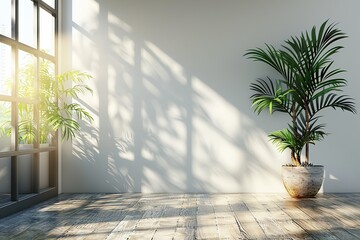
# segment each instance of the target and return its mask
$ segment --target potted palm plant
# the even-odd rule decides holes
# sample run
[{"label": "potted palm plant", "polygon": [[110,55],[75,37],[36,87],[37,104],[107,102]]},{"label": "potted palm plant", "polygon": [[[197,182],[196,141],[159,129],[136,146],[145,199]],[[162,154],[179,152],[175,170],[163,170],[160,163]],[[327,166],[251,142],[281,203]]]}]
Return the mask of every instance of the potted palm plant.
[{"label": "potted palm plant", "polygon": [[[80,131],[80,125],[77,120],[84,120],[90,123],[94,120],[90,113],[79,103],[69,103],[67,99],[75,99],[79,97],[79,94],[84,94],[87,92],[92,94],[92,89],[85,82],[93,77],[85,72],[75,70],[66,72],[58,75],[54,78],[52,74],[47,70],[49,69],[44,62],[45,66],[41,68],[40,75],[39,103],[40,121],[40,125],[39,129],[40,135],[40,143],[46,142],[53,137],[55,132],[59,129],[61,130],[61,136],[62,140],[68,140],[74,137],[76,133]],[[76,116],[77,119],[72,118]]]},{"label": "potted palm plant", "polygon": [[[290,149],[291,164],[282,167],[282,177],[285,188],[292,197],[314,197],[322,185],[324,173],[324,166],[310,164],[309,151],[309,145],[323,139],[327,134],[324,129],[325,125],[321,120],[320,112],[325,109],[332,108],[356,113],[354,100],[349,96],[342,94],[342,90],[347,84],[347,80],[342,77],[343,69],[333,67],[334,62],[332,58],[343,46],[337,43],[348,36],[337,28],[335,24],[330,24],[326,20],[318,29],[314,26],[310,32],[301,33],[299,37],[290,37],[280,49],[267,44],[264,49],[258,48],[248,50],[245,55],[250,59],[264,63],[270,66],[279,74],[278,78],[262,78],[251,84],[250,88],[253,92],[251,98],[254,111],[259,114],[267,108],[271,116],[274,112],[281,112],[287,114],[290,120],[287,128],[272,132],[268,135],[270,140],[276,145],[279,151]],[[305,159],[301,158],[305,147]]]},{"label": "potted palm plant", "polygon": [[[39,127],[34,126],[34,105],[22,103],[18,103],[19,121],[18,129],[19,143],[24,144],[30,144],[34,143],[36,131],[39,131],[39,138],[41,144],[49,143],[58,129],[61,129],[61,136],[63,140],[70,140],[80,129],[80,124],[72,117],[75,116],[80,120],[91,122],[93,119],[90,113],[78,103],[68,103],[68,98],[78,98],[79,94],[83,94],[87,92],[92,93],[92,89],[84,82],[92,78],[89,74],[79,71],[69,71],[59,75],[54,76],[50,62],[41,58],[39,66],[38,96],[35,92],[34,75],[35,70],[33,64],[28,64],[19,70],[19,77],[21,80],[21,84],[19,84],[19,97],[27,99],[37,99],[38,103],[37,107],[39,111]],[[0,129],[0,135],[10,135],[11,131],[11,121],[1,122]]]},{"label": "potted palm plant", "polygon": [[[47,147],[54,139],[57,129],[61,129],[61,136],[63,140],[70,140],[80,129],[80,125],[77,120],[83,120],[91,122],[93,119],[90,113],[82,106],[78,103],[70,103],[66,100],[70,98],[77,98],[81,94],[88,92],[92,93],[92,89],[85,84],[85,81],[91,78],[90,74],[78,71],[69,71],[54,77],[53,64],[43,58],[39,61],[38,84],[38,91],[35,87],[34,74],[37,71],[31,61],[20,68],[18,73],[19,79],[18,93],[20,98],[29,99],[35,99],[39,104],[32,104],[18,103],[18,137],[19,149],[26,149],[33,148],[37,133],[39,136],[39,141],[40,147]],[[31,176],[30,171],[32,158],[28,155],[21,155],[19,163],[19,174],[21,177],[19,181],[19,191],[25,193],[30,191],[30,182]],[[43,173],[44,179],[40,178],[40,188],[46,187],[48,181],[46,179],[48,168],[48,152],[40,153],[40,173],[45,172]],[[11,132],[10,109],[8,109],[6,120],[0,123],[0,137],[4,135],[10,136]],[[35,116],[38,116],[38,124],[35,124]],[[75,115],[78,119],[73,119]],[[37,115],[35,111],[39,111]]]}]

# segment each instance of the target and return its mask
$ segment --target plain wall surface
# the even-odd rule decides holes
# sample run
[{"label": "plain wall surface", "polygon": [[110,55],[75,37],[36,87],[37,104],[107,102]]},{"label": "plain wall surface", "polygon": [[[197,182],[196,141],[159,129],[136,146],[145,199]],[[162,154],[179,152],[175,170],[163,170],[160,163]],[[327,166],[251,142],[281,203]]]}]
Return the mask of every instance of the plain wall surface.
[{"label": "plain wall surface", "polygon": [[[345,93],[354,97],[359,108],[360,74],[359,70],[360,42],[359,14],[360,4],[359,0],[336,1],[322,0],[316,1],[258,0],[252,1],[230,0],[221,1],[209,0],[162,1],[158,0],[147,1],[91,0],[74,1],[64,0],[62,4],[61,49],[61,65],[63,69],[77,69],[89,72],[94,77],[89,83],[95,94],[83,96],[79,101],[93,114],[95,121],[91,124],[82,123],[82,131],[72,143],[67,142],[62,145],[61,179],[63,192],[284,192],[280,177],[281,165],[289,161],[289,153],[280,154],[269,141],[266,133],[286,127],[288,119],[283,115],[254,114],[251,108],[249,84],[259,77],[272,76],[276,74],[269,67],[246,59],[243,55],[248,48],[263,47],[265,42],[278,47],[289,37],[310,29],[328,19],[350,36],[340,43],[346,47],[336,56],[335,65],[347,70],[344,76],[349,80]],[[324,192],[360,192],[360,163],[357,151],[360,133],[359,116],[340,111],[325,111],[323,120],[331,134],[310,149],[311,161],[316,164],[323,164],[326,168]]]}]

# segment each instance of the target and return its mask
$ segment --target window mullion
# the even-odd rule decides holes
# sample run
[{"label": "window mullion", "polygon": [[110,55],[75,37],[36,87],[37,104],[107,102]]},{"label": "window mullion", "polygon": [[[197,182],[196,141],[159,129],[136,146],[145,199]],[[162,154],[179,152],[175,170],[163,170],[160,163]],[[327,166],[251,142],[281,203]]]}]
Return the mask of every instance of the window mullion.
[{"label": "window mullion", "polygon": [[[11,150],[19,151],[18,150],[18,101],[11,101],[11,127],[12,125],[11,134]],[[12,156],[11,159],[11,201],[18,201],[18,156]],[[18,95],[18,49],[17,45],[13,45],[12,48],[12,91],[11,95],[17,99]],[[12,0],[11,27],[11,34],[12,38],[18,41],[19,37],[19,0]]]},{"label": "window mullion", "polygon": [[[57,171],[58,167],[57,156],[58,151],[57,136],[57,132],[50,147],[40,148],[41,141],[41,110],[42,106],[40,100],[43,69],[42,60],[50,61],[53,67],[55,77],[58,72],[58,36],[57,38],[59,20],[58,17],[58,0],[55,0],[54,8],[47,4],[41,0],[32,0],[31,3],[25,2],[33,7],[26,9],[24,16],[20,16],[22,13],[22,5],[26,0],[7,0],[11,2],[11,27],[11,34],[3,35],[0,36],[0,42],[11,47],[11,75],[11,92],[7,95],[0,95],[0,100],[10,105],[11,117],[11,126],[10,147],[9,151],[0,152],[0,158],[11,158],[11,185],[11,201],[18,201],[19,207],[23,200],[19,194],[19,185],[21,177],[18,170],[20,162],[18,156],[31,154],[33,157],[32,167],[31,192],[37,195],[45,196],[43,190],[53,194],[57,194]],[[34,148],[30,150],[24,150],[19,148],[22,132],[20,127],[22,116],[19,112],[20,108],[19,104],[26,104],[29,108],[31,107],[32,122],[35,133],[35,139],[33,143]],[[46,29],[48,28],[41,29],[40,20],[42,9],[51,14],[54,18],[55,35],[53,39],[54,53],[48,53],[41,51],[42,45],[45,46],[47,42],[46,38],[41,39],[40,35],[41,31],[47,34]],[[31,61],[35,63],[33,67],[34,71],[30,72],[29,77],[36,78],[31,83],[33,94],[28,96],[23,94],[23,89],[24,79],[27,79],[23,71],[27,60],[23,60],[23,53],[30,56]],[[48,152],[50,156],[49,163],[49,179],[48,190],[43,186],[40,194],[40,165],[41,163],[40,152]],[[36,39],[23,42],[22,38],[27,36],[27,33]],[[31,28],[27,18],[27,14],[34,16]],[[6,214],[15,210],[5,209]],[[0,206],[1,213],[0,215],[4,215],[2,206]]]}]

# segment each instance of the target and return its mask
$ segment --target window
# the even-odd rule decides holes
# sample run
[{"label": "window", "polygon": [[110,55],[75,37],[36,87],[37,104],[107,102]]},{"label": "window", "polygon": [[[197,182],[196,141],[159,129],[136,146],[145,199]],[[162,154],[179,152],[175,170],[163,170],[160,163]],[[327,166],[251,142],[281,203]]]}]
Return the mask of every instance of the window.
[{"label": "window", "polygon": [[44,105],[41,96],[44,91],[51,91],[50,87],[57,71],[57,42],[58,0],[1,0],[0,5],[0,217],[10,214],[21,209],[26,206],[57,195],[57,133],[45,126],[42,121]]}]

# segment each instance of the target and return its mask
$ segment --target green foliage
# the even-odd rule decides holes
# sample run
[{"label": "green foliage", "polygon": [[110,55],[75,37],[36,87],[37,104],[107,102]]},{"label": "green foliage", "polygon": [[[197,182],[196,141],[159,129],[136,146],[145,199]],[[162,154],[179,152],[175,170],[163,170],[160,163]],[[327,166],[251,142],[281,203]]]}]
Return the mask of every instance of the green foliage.
[{"label": "green foliage", "polygon": [[288,148],[291,152],[292,159],[294,164],[299,165],[302,163],[301,156],[302,149],[306,146],[306,163],[310,160],[308,154],[309,144],[314,144],[325,137],[326,133],[324,131],[325,124],[317,123],[319,119],[319,112],[327,108],[340,109],[354,113],[356,112],[354,100],[350,97],[341,93],[343,88],[347,85],[347,80],[339,76],[346,71],[339,68],[333,68],[333,62],[332,57],[344,46],[336,45],[337,41],[341,40],[347,37],[343,32],[336,28],[335,24],[329,24],[326,20],[318,30],[314,26],[310,32],[301,33],[299,37],[290,37],[279,50],[270,45],[266,44],[265,49],[257,48],[248,50],[245,55],[250,59],[264,63],[270,66],[280,74],[280,79],[273,79],[268,77],[265,79],[259,79],[250,85],[250,89],[254,92],[251,98],[254,111],[260,114],[263,110],[268,109],[271,115],[275,111],[287,113],[290,117],[291,121],[287,129],[273,132],[269,134],[270,140],[282,151]]},{"label": "green foliage", "polygon": [[[89,122],[93,122],[93,118],[89,112],[78,103],[67,103],[68,99],[78,98],[79,94],[92,93],[92,89],[85,84],[86,81],[92,78],[90,75],[79,71],[70,71],[57,76],[54,81],[49,81],[45,79],[43,91],[40,95],[40,105],[41,118],[44,119],[43,129],[49,129],[49,125],[55,131],[61,128],[62,139],[68,140],[75,136],[76,132],[80,131],[80,125],[77,121],[73,119],[74,115],[79,120],[84,120]],[[42,93],[44,97],[41,97]]]},{"label": "green foliage", "polygon": [[[19,121],[18,128],[19,143],[33,143],[38,131],[40,143],[48,143],[57,130],[61,130],[61,136],[63,140],[68,140],[75,136],[76,132],[80,131],[80,125],[76,120],[84,120],[88,122],[93,122],[93,117],[84,107],[77,103],[68,103],[70,99],[78,98],[80,94],[92,93],[92,89],[85,84],[88,80],[92,78],[89,74],[78,71],[69,71],[54,77],[50,61],[41,59],[39,64],[38,85],[38,92],[35,87],[35,68],[33,64],[28,64],[19,70],[19,96],[33,101],[38,104],[32,104],[18,103],[18,117]],[[11,135],[11,123],[9,120],[0,123],[0,135]],[[39,123],[38,127],[34,124],[35,114],[38,111]]]}]

